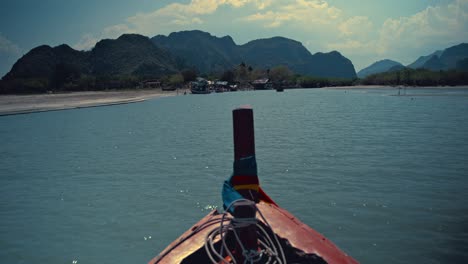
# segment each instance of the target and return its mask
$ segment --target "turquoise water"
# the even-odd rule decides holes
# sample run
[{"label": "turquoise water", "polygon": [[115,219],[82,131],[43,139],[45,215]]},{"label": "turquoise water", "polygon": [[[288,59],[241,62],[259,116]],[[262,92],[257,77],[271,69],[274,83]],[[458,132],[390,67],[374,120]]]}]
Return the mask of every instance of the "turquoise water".
[{"label": "turquoise water", "polygon": [[305,90],[246,92],[169,97],[133,104],[0,117],[0,263],[145,263],[213,208],[221,205],[220,191],[223,180],[230,175],[233,157],[231,110],[239,105],[250,104],[254,107],[257,156],[261,184],[274,200],[304,222],[331,239],[341,248],[362,263],[468,263],[468,89],[407,89],[407,96],[398,97],[395,89],[367,89],[345,90],[311,89]]}]

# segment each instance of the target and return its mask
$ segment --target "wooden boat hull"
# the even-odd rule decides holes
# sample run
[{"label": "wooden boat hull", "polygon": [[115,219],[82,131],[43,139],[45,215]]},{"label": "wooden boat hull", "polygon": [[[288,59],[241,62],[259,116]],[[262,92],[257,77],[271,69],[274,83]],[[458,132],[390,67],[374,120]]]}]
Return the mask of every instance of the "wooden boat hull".
[{"label": "wooden boat hull", "polygon": [[[262,213],[276,235],[283,240],[287,240],[290,245],[306,254],[313,254],[324,260],[327,263],[359,263],[342,251],[329,240],[322,235],[300,221],[284,209],[274,204],[262,201],[256,205]],[[152,264],[197,263],[190,260],[195,252],[204,250],[206,236],[214,229],[219,227],[219,223],[223,215],[214,210],[202,219],[173,242],[156,257],[147,263]],[[210,263],[208,259],[205,263]]]},{"label": "wooden boat hull", "polygon": [[169,264],[180,263],[184,264],[213,263],[229,263],[232,259],[239,263],[243,263],[247,260],[257,263],[265,263],[272,259],[274,263],[321,264],[332,263],[345,264],[353,264],[358,262],[350,257],[322,235],[303,223],[273,201],[262,189],[259,184],[256,166],[252,108],[243,107],[233,110],[234,160],[232,176],[224,182],[222,190],[223,205],[226,211],[223,215],[216,210],[211,212],[173,242],[156,257],[151,260],[148,264]]}]

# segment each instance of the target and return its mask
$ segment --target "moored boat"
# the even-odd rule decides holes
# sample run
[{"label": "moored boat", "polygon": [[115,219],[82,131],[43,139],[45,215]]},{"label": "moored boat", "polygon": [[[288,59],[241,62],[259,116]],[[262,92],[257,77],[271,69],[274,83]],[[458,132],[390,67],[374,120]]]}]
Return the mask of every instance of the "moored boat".
[{"label": "moored boat", "polygon": [[211,212],[173,242],[156,257],[151,260],[148,264],[165,263],[292,263],[358,263],[321,234],[309,227],[273,201],[263,190],[259,184],[255,154],[253,112],[250,107],[243,107],[233,110],[234,144],[234,163],[232,176],[224,182],[222,190],[223,205],[225,210],[222,214],[215,209]]},{"label": "moored boat", "polygon": [[192,94],[207,94],[211,93],[211,92],[208,85],[208,81],[202,78],[197,78],[197,81],[191,82],[191,87],[190,89]]}]

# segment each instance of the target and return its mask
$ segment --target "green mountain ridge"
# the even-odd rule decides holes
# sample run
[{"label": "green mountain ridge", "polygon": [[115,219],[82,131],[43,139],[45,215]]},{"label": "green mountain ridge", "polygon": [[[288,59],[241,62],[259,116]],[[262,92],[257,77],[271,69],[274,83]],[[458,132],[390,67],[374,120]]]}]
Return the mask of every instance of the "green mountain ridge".
[{"label": "green mountain ridge", "polygon": [[425,56],[420,56],[417,60],[412,63],[406,66],[413,69],[417,69],[422,67],[426,62],[434,56],[439,57],[443,52],[443,50],[438,50],[429,55]]},{"label": "green mountain ridge", "polygon": [[3,80],[12,80],[22,78],[52,78],[59,73],[63,74],[64,69],[68,75],[88,75],[103,76],[126,75],[147,75],[156,76],[173,73],[178,71],[178,67],[174,58],[167,52],[158,48],[146,37],[134,34],[125,34],[114,40],[106,39],[99,41],[91,51],[77,51],[65,44],[60,45],[56,47],[52,47],[45,45],[37,47],[33,49],[21,58],[13,65],[12,70],[3,77]]},{"label": "green mountain ridge", "polygon": [[202,73],[221,72],[230,69],[243,62],[256,68],[261,68],[265,69],[274,67],[279,65],[283,65],[288,67],[295,72],[301,74],[322,77],[355,78],[356,74],[354,67],[351,61],[343,56],[337,51],[326,53],[317,53],[313,55],[298,41],[282,37],[274,37],[270,38],[253,40],[243,45],[237,45],[230,36],[225,36],[220,38],[203,31],[193,30],[195,31],[183,31],[171,34],[167,36],[159,35],[152,38],[152,41],[158,46],[166,49],[180,59],[185,59],[187,66],[198,68]]},{"label": "green mountain ridge", "polygon": [[442,62],[445,66],[445,70],[451,69],[455,69],[458,61],[468,58],[468,43],[463,43],[458,45],[457,45],[446,49],[440,56],[441,63]]},{"label": "green mountain ridge", "polygon": [[220,38],[214,38],[208,33],[200,31],[182,31],[172,33],[168,36],[159,35],[152,38],[152,42],[157,46],[168,51],[175,56],[180,63],[181,64],[187,67],[193,67],[204,73],[215,72],[221,72],[230,68],[241,60],[236,51],[236,45],[231,37],[227,36]]},{"label": "green mountain ridge", "polygon": [[206,32],[200,31],[183,31],[172,33],[168,36],[156,36],[152,38],[136,34],[125,34],[116,39],[104,39],[100,41],[89,51],[78,51],[65,44],[54,47],[43,45],[32,49],[15,63],[12,68],[3,78],[5,92],[13,92],[19,88],[22,92],[33,91],[80,89],[100,89],[104,87],[117,85],[113,80],[119,80],[123,77],[132,82],[126,84],[135,83],[138,78],[157,78],[179,72],[190,67],[195,68],[201,73],[220,73],[229,70],[243,62],[261,69],[267,69],[282,65],[288,66],[291,70],[299,74],[323,77],[355,78],[356,74],[352,62],[337,52],[311,54],[300,42],[282,37],[254,40],[242,45],[237,45],[230,36],[218,38]]},{"label": "green mountain ridge", "polygon": [[406,66],[413,69],[426,69],[435,71],[442,70],[448,70],[457,69],[458,62],[468,58],[468,43],[462,43],[457,45],[450,47],[444,50],[440,50],[433,53],[429,55],[420,57],[414,62]]},{"label": "green mountain ridge", "polygon": [[[98,42],[91,51],[78,51],[65,44],[54,47],[44,45],[33,48],[16,62],[8,73],[2,78],[1,89],[5,92],[15,92],[17,88],[24,92],[43,92],[49,90],[102,89],[116,85],[120,87],[132,87],[144,79],[159,78],[180,72],[187,69],[197,69],[199,73],[214,73],[219,75],[236,67],[243,62],[255,69],[266,70],[282,65],[287,67],[295,73],[318,78],[337,78],[352,79],[356,78],[356,72],[351,61],[336,51],[325,53],[320,52],[312,54],[298,41],[282,37],[276,37],[254,40],[238,46],[230,36],[216,37],[202,30],[173,32],[167,36],[159,35],[151,38],[136,34],[125,34],[116,39],[104,39]],[[420,58],[408,66],[422,68],[433,71],[458,69],[467,71],[468,43],[462,43]],[[405,67],[396,61],[385,60],[376,63],[358,73],[362,77],[362,72],[369,71],[373,74],[381,72],[400,70]]]},{"label": "green mountain ridge", "polygon": [[91,52],[90,57],[92,68],[92,73],[98,75],[157,75],[155,76],[166,74],[174,73],[178,71],[178,67],[175,59],[170,54],[154,45],[149,38],[141,35],[133,34],[125,34],[114,40],[108,39],[99,41]]},{"label": "green mountain ridge", "polygon": [[424,69],[428,69],[434,71],[438,71],[446,69],[447,67],[438,56],[433,56],[423,64],[420,68]]},{"label": "green mountain ridge", "polygon": [[357,74],[359,78],[364,78],[372,74],[374,74],[388,71],[397,66],[404,66],[400,63],[392,60],[386,59],[385,60],[381,60],[374,63],[358,72]]},{"label": "green mountain ridge", "polygon": [[58,67],[64,66],[75,69],[80,72],[85,73],[90,73],[89,52],[85,52],[77,51],[65,44],[63,44],[53,48],[46,45],[39,46],[33,49],[17,61],[13,66],[10,72],[9,72],[2,78],[5,80],[11,80],[19,78],[49,78],[54,75]]},{"label": "green mountain ridge", "polygon": [[358,72],[358,78],[365,78],[373,74],[385,73],[385,72],[401,70],[405,68],[414,69],[424,69],[434,71],[440,71],[457,70],[466,71],[465,61],[468,57],[468,43],[461,43],[461,44],[453,46],[443,50],[436,51],[426,56],[421,56],[415,61],[405,67],[401,63],[390,60],[382,60],[374,63]]}]

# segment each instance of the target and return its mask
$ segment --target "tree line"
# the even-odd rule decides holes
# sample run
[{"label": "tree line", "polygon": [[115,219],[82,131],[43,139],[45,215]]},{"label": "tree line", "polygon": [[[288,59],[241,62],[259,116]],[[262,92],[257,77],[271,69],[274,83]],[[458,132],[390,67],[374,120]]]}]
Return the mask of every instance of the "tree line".
[{"label": "tree line", "polygon": [[215,80],[226,81],[231,84],[238,84],[241,86],[247,86],[256,79],[267,78],[273,83],[288,88],[299,87],[310,88],[330,86],[334,86],[353,85],[355,80],[312,77],[296,74],[286,66],[282,65],[266,69],[262,68],[255,68],[243,62],[223,72],[207,74],[204,73],[200,74],[196,69],[186,69],[177,73],[155,76],[149,74],[141,75],[101,75],[83,74],[73,67],[59,64],[51,76],[36,78],[17,78],[10,80],[4,80],[0,81],[0,94],[46,93],[50,92],[85,91],[129,89],[144,88],[143,82],[150,80],[155,80],[159,81],[162,87],[182,87],[200,77],[210,80]]},{"label": "tree line", "polygon": [[221,76],[220,80],[235,83],[251,82],[258,79],[266,78],[270,80],[273,84],[287,88],[317,88],[329,86],[349,86],[355,83],[356,79],[328,78],[309,76],[297,74],[295,73],[285,65],[279,65],[275,67],[265,69],[261,68],[255,69],[251,66],[248,66],[244,63],[242,63],[230,70],[225,71]]},{"label": "tree line", "polygon": [[72,91],[89,91],[115,89],[130,89],[141,88],[144,81],[151,79],[157,79],[163,87],[182,87],[191,81],[195,81],[198,76],[207,79],[224,81],[233,84],[247,85],[257,79],[267,78],[277,86],[288,88],[315,88],[335,86],[374,85],[387,85],[396,86],[400,85],[413,86],[443,86],[468,85],[468,72],[455,70],[445,71],[432,71],[425,69],[404,69],[371,75],[363,79],[349,79],[314,77],[297,74],[286,66],[282,65],[270,68],[255,68],[243,62],[221,73],[201,74],[195,69],[186,69],[177,73],[162,75],[162,76],[140,75],[97,76],[88,74],[81,74],[76,70],[65,65],[59,65],[52,76],[39,78],[18,78],[11,80],[0,80],[0,94],[38,93]]},{"label": "tree line", "polygon": [[445,86],[468,85],[468,72],[466,71],[454,70],[442,71],[433,71],[426,69],[414,69],[406,68],[400,70],[381,73],[371,75],[359,81],[358,84],[365,85],[387,85],[396,86],[400,85],[411,86]]}]

